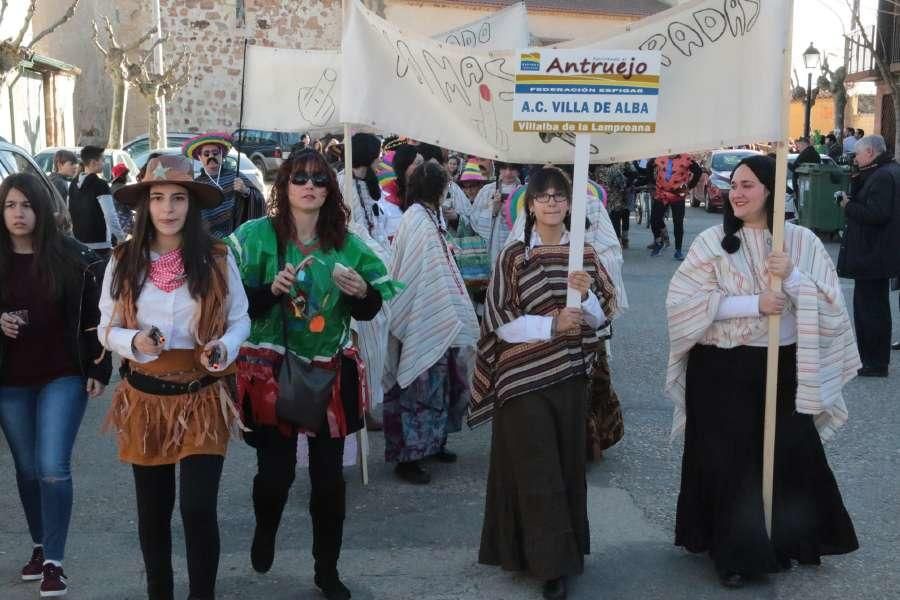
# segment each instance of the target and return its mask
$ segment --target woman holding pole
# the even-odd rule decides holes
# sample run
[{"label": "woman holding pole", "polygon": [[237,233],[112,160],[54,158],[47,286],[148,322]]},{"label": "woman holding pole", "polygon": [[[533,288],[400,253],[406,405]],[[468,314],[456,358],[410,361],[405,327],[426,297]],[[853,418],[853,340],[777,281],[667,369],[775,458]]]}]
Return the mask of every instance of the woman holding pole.
[{"label": "woman holding pole", "polygon": [[[493,417],[492,445],[479,562],[518,571],[524,570],[545,581],[544,599],[566,598],[566,577],[581,574],[589,545],[585,474],[586,414],[589,402],[589,371],[601,343],[597,332],[616,310],[616,291],[592,244],[584,244],[584,270],[568,274],[571,183],[563,172],[554,167],[543,167],[533,175],[525,193],[526,213],[524,231],[500,253],[489,284],[468,421],[472,427]],[[568,288],[580,291],[582,303],[578,308],[566,308]]]},{"label": "woman holding pole", "polygon": [[[859,359],[837,274],[827,251],[812,231],[786,223],[784,250],[771,249],[775,161],[767,156],[746,157],[732,173],[730,198],[724,207],[724,223],[700,233],[670,284],[667,300],[670,353],[666,389],[675,402],[673,436],[684,431],[685,441],[674,543],[693,552],[709,552],[725,587],[741,587],[746,577],[790,568],[793,559],[805,564],[819,564],[821,555],[848,553],[858,548],[856,535],[824,453],[820,437],[828,439],[848,418],[841,387],[857,373]],[[781,314],[772,538],[767,537],[762,492],[763,430],[768,325],[771,314]],[[769,292],[768,277],[781,277],[785,292]]]}]

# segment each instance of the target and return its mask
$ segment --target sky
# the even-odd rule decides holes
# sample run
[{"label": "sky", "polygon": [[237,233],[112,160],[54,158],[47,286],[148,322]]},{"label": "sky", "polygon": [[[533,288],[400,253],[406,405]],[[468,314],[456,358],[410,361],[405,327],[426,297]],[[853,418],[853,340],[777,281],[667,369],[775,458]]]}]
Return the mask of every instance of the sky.
[{"label": "sky", "polygon": [[[806,72],[803,65],[802,54],[812,42],[821,53],[823,57],[828,56],[830,65],[834,68],[842,64],[844,47],[842,33],[851,31],[851,10],[845,0],[795,0],[795,6],[793,38],[793,65],[804,86],[806,82]],[[878,0],[860,0],[860,13],[863,23],[870,26],[875,23]],[[874,93],[874,85],[864,84],[856,86],[863,88],[853,91]]]}]

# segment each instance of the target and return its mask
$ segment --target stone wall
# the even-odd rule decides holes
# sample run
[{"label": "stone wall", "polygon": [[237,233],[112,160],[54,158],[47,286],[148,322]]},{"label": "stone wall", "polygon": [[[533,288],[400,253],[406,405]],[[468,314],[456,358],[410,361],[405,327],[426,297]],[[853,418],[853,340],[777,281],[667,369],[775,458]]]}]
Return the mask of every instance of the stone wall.
[{"label": "stone wall", "polygon": [[341,41],[341,1],[336,0],[163,0],[163,30],[173,33],[175,48],[189,48],[194,54],[193,80],[167,105],[169,131],[233,130],[238,127],[240,110],[244,38],[253,43],[270,46],[316,49],[336,48]]}]

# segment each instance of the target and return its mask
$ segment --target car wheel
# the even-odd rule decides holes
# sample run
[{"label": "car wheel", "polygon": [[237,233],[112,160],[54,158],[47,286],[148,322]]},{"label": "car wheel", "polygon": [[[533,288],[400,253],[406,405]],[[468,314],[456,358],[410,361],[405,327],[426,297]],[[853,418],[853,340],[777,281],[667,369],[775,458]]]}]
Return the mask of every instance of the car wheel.
[{"label": "car wheel", "polygon": [[701,203],[700,202],[697,198],[695,194],[691,194],[690,206],[694,208],[695,208],[699,207]]},{"label": "car wheel", "polygon": [[268,179],[269,175],[267,171],[266,165],[263,159],[259,157],[254,157],[252,160],[253,164],[255,165],[262,175],[264,179]]}]

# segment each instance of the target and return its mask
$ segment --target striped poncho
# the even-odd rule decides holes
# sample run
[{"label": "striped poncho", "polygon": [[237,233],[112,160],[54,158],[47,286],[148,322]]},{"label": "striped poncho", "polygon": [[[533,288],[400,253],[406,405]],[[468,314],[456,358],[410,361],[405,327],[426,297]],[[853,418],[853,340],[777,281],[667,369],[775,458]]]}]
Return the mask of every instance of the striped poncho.
[{"label": "striped poncho", "polygon": [[[796,412],[812,415],[821,436],[827,439],[848,419],[848,413],[842,394],[842,386],[855,376],[861,364],[835,267],[821,242],[811,230],[786,223],[785,228],[785,251],[802,277],[795,308],[797,327],[797,375]],[[706,229],[695,239],[686,258],[671,280],[666,301],[670,347],[666,386],[666,391],[675,404],[672,437],[682,433],[686,424],[685,401],[686,368],[690,350],[697,344],[729,348],[746,345],[768,333],[768,318],[763,316],[715,321],[722,297],[754,294],[768,285],[751,274],[750,264],[763,265],[766,257],[761,254],[748,261],[745,254],[757,244],[745,244],[735,254],[729,254],[721,247],[724,231],[722,225]],[[758,234],[767,236],[771,245],[771,235],[766,231]]]},{"label": "striped poncho", "polygon": [[[507,343],[496,334],[500,327],[525,315],[554,316],[567,305],[569,245],[546,245],[532,248],[526,263],[526,247],[522,240],[507,245],[499,256],[488,287],[485,313],[478,348],[472,395],[467,421],[471,428],[484,423],[492,417],[494,407],[523,394],[548,387],[575,376],[588,375],[600,342],[597,331],[584,324],[579,332],[560,335],[548,341],[528,343]],[[606,315],[616,312],[616,295],[614,285],[592,246],[586,243],[584,251],[584,269],[593,279],[592,290],[600,301]]]},{"label": "striped poncho", "polygon": [[[219,188],[223,193],[223,201],[216,207],[202,210],[201,214],[213,236],[217,238],[224,238],[230,235],[238,226],[247,221],[265,216],[265,201],[261,192],[244,176],[239,174],[235,171],[222,168],[218,177],[213,178],[203,169],[194,180]],[[234,189],[234,182],[239,175],[250,194],[245,198],[240,198]]]},{"label": "striped poncho", "polygon": [[405,284],[407,288],[390,303],[390,332],[392,337],[385,377],[385,388],[390,388],[395,382],[402,388],[406,388],[420,375],[436,364],[451,347],[463,349],[465,354],[474,349],[478,336],[478,321],[460,272],[440,229],[438,216],[421,204],[413,204],[405,213],[394,241],[391,270],[391,277]]}]

